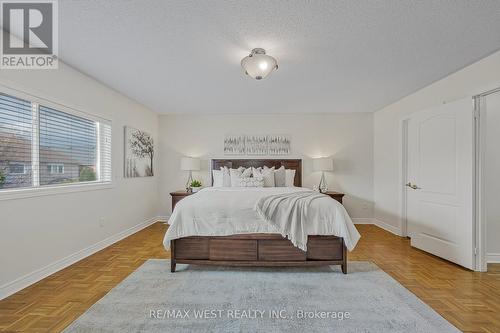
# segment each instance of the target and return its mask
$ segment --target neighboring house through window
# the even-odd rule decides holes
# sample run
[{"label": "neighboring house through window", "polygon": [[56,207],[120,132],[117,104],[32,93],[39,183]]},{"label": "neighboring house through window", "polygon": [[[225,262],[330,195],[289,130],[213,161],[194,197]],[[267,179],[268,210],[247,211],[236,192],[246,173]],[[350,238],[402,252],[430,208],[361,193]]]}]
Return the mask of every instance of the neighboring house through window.
[{"label": "neighboring house through window", "polygon": [[27,174],[26,173],[26,167],[24,163],[10,163],[9,166],[9,173],[13,175]]},{"label": "neighboring house through window", "polygon": [[64,164],[48,164],[47,166],[47,170],[49,174],[63,174],[64,172]]}]

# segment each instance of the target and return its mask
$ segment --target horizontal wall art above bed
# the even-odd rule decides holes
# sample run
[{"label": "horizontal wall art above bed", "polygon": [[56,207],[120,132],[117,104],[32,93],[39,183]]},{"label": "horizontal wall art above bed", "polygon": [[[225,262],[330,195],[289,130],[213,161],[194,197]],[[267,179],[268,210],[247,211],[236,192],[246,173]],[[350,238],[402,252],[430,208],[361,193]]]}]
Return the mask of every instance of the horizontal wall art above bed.
[{"label": "horizontal wall art above bed", "polygon": [[288,135],[226,135],[224,142],[224,155],[287,155],[291,153],[290,144],[290,139]]}]

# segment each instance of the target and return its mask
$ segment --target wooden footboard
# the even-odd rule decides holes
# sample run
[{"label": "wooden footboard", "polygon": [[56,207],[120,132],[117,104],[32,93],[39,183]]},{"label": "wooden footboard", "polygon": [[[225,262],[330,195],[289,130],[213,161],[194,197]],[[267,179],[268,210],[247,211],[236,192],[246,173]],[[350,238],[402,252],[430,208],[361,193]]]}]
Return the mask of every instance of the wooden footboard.
[{"label": "wooden footboard", "polygon": [[171,271],[175,273],[176,263],[207,265],[246,266],[308,266],[331,265],[341,265],[342,273],[347,274],[347,252],[343,238],[334,236],[308,236],[307,252],[298,249],[288,240],[277,234],[242,234],[237,235],[214,237],[199,236],[182,238],[171,241]]}]

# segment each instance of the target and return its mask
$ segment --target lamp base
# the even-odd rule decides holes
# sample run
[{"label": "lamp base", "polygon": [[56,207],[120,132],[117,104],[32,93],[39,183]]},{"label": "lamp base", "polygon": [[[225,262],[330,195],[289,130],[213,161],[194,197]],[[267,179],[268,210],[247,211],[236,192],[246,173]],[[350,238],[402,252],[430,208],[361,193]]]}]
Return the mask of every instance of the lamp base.
[{"label": "lamp base", "polygon": [[186,183],[186,191],[187,193],[191,193],[192,192],[191,187],[191,185],[190,185],[193,180],[192,175],[192,171],[189,171],[189,174],[188,179]]},{"label": "lamp base", "polygon": [[324,173],[323,171],[322,174],[320,182],[318,186],[318,189],[320,193],[324,193],[329,190],[328,189]]}]

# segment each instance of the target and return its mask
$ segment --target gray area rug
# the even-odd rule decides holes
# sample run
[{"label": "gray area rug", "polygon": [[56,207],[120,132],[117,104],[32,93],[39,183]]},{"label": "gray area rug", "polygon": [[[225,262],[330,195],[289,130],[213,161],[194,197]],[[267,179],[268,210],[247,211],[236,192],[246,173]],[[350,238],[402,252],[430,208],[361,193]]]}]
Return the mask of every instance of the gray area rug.
[{"label": "gray area rug", "polygon": [[350,262],[349,274],[345,275],[340,272],[339,267],[297,268],[244,268],[177,265],[179,271],[171,273],[169,260],[149,260],[94,305],[67,328],[65,332],[287,332],[412,332],[432,333],[459,332],[456,328],[375,265],[367,262]]}]

